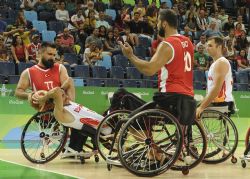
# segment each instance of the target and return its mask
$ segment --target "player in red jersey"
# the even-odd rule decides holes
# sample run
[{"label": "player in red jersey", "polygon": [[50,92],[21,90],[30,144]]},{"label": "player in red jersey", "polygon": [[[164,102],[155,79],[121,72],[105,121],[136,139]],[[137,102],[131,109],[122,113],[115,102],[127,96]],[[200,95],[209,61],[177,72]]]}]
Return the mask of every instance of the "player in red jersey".
[{"label": "player in red jersey", "polygon": [[[140,72],[146,75],[151,76],[158,72],[158,85],[159,91],[152,97],[158,104],[166,109],[169,109],[169,105],[174,106],[174,108],[172,112],[177,118],[182,125],[190,125],[195,118],[195,114],[196,104],[194,99],[193,84],[193,64],[194,50],[193,45],[190,40],[186,37],[182,35],[178,34],[177,27],[177,17],[176,13],[172,10],[167,9],[160,12],[157,25],[159,34],[165,34],[164,40],[160,43],[153,57],[148,61],[140,59],[133,54],[133,50],[129,44],[125,42],[125,44],[120,43],[121,48],[123,53],[135,66]],[[157,155],[157,160],[161,160],[162,156],[161,154]]]},{"label": "player in red jersey", "polygon": [[[73,83],[73,79],[69,78],[66,68],[63,65],[55,63],[56,49],[55,44],[48,43],[44,42],[41,46],[38,56],[39,59],[38,64],[31,67],[23,71],[20,77],[15,93],[16,96],[21,99],[28,100],[31,104],[40,97],[34,92],[41,90],[49,91],[54,88],[59,87],[63,89],[71,101],[75,101],[75,88]],[[88,136],[83,137],[78,130],[72,128],[71,133],[69,147],[75,151],[78,152],[82,151],[83,145]],[[27,88],[32,88],[32,92],[27,92]]]}]

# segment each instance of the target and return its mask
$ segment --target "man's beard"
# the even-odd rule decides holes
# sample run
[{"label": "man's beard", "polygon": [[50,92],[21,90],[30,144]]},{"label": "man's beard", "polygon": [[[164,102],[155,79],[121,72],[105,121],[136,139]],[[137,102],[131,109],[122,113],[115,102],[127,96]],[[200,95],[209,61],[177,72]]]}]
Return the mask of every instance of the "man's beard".
[{"label": "man's beard", "polygon": [[160,29],[158,29],[158,35],[161,37],[165,37],[165,31],[163,27],[160,27]]},{"label": "man's beard", "polygon": [[45,67],[46,69],[51,68],[54,66],[54,60],[52,59],[44,60],[46,59],[42,58],[42,63]]}]

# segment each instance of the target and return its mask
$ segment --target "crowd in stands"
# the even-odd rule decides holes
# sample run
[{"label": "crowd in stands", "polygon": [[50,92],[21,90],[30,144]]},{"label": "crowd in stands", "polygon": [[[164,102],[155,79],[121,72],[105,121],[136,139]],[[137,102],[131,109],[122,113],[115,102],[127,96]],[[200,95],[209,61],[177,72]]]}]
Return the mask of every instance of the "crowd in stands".
[{"label": "crowd in stands", "polygon": [[[0,25],[0,62],[13,62],[16,66],[20,63],[28,63],[37,64],[37,55],[43,41],[50,41],[56,43],[58,53],[56,57],[57,62],[65,65],[69,65],[72,72],[76,66],[85,65],[92,67],[100,65],[104,58],[110,57],[111,62],[107,77],[111,77],[110,72],[110,68],[117,65],[115,62],[118,56],[122,56],[118,41],[127,42],[134,48],[135,54],[147,60],[154,54],[158,45],[163,39],[162,34],[158,34],[157,29],[157,18],[158,14],[162,9],[171,8],[178,14],[178,29],[179,33],[189,37],[195,46],[195,63],[194,69],[206,72],[213,61],[208,55],[206,51],[206,39],[212,36],[221,36],[225,40],[224,55],[230,62],[233,72],[248,70],[250,71],[249,24],[249,6],[248,1],[244,0],[231,1],[201,0],[135,0],[134,5],[129,4],[126,0],[109,0],[108,3],[101,0],[63,0],[1,0]],[[77,60],[67,59],[65,54],[74,54]],[[125,67],[132,66],[128,61]],[[16,75],[20,73],[16,69]]]}]

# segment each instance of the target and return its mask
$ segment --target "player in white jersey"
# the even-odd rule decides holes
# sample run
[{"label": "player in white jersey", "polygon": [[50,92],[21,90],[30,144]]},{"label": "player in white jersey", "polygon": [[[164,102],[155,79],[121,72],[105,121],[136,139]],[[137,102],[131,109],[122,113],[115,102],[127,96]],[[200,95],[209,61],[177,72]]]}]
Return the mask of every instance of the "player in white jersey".
[{"label": "player in white jersey", "polygon": [[209,55],[213,58],[213,62],[209,69],[208,75],[207,86],[207,94],[196,111],[196,118],[198,119],[205,108],[209,106],[211,103],[216,106],[219,106],[220,104],[225,105],[230,105],[229,107],[230,109],[232,104],[233,99],[232,92],[232,88],[233,82],[231,68],[229,61],[222,55],[223,43],[223,39],[219,37],[215,36],[210,38],[209,37],[207,44],[207,51]]}]

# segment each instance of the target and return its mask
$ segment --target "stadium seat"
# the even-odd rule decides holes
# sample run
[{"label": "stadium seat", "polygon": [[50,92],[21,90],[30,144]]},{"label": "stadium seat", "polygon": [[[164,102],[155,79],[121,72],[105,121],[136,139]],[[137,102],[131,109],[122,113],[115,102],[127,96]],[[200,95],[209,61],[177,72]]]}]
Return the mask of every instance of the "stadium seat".
[{"label": "stadium seat", "polygon": [[25,19],[31,22],[39,20],[38,19],[37,12],[35,11],[26,11],[25,9],[24,13]]},{"label": "stadium seat", "polygon": [[124,77],[124,72],[122,68],[123,67],[117,66],[112,66],[110,72],[110,74],[111,78],[118,79],[123,79]]},{"label": "stadium seat", "polygon": [[5,22],[6,22],[7,25],[13,25],[15,23],[15,19],[13,18],[4,18],[6,19],[1,19]]},{"label": "stadium seat", "polygon": [[107,87],[121,87],[120,81],[117,79],[110,79],[108,78],[104,80],[106,88]]},{"label": "stadium seat", "polygon": [[196,87],[199,87],[199,85],[198,83],[202,83],[201,84],[205,90],[206,83],[206,79],[205,72],[200,70],[194,70],[193,73],[194,71],[193,76],[193,81],[196,83],[197,82],[196,86],[197,84],[198,86]]},{"label": "stadium seat", "polygon": [[68,64],[64,64],[64,65],[67,70],[69,76],[72,76],[71,69],[70,65]]},{"label": "stadium seat", "polygon": [[10,75],[7,77],[8,83],[9,84],[17,84],[20,78],[20,76],[18,75]]},{"label": "stadium seat", "polygon": [[139,57],[145,58],[147,55],[146,48],[142,46],[135,46],[134,49],[134,54]]},{"label": "stadium seat", "polygon": [[141,73],[134,67],[127,67],[126,69],[127,79],[141,79]]},{"label": "stadium seat", "polygon": [[244,83],[237,83],[235,84],[236,86],[236,90],[239,91],[248,91],[249,89],[249,88],[248,84]]},{"label": "stadium seat", "polygon": [[55,36],[56,38],[56,32],[54,31],[49,31],[46,30],[42,31],[42,40],[46,42],[50,42],[53,43],[54,41]]},{"label": "stadium seat", "polygon": [[74,67],[74,77],[81,77],[86,78],[90,77],[90,75],[89,66],[85,65],[78,65]]},{"label": "stadium seat", "polygon": [[141,80],[141,88],[157,88],[158,86],[158,81],[156,80],[151,80],[145,79],[147,80]]},{"label": "stadium seat", "polygon": [[199,90],[203,90],[203,84],[202,83],[198,81],[194,81],[193,83],[194,89]]},{"label": "stadium seat", "polygon": [[54,31],[58,34],[62,32],[63,32],[64,26],[62,22],[60,21],[49,21],[49,28],[47,29],[52,30]]},{"label": "stadium seat", "polygon": [[239,71],[235,73],[236,77],[236,82],[239,83],[247,83],[248,85],[249,79],[248,78],[249,72],[245,71]]},{"label": "stadium seat", "polygon": [[5,79],[6,77],[5,76],[0,74],[0,84],[5,84]]},{"label": "stadium seat", "polygon": [[76,54],[72,53],[64,53],[64,61],[69,63],[70,65],[73,64],[79,64],[79,63],[81,60],[80,59]]},{"label": "stadium seat", "polygon": [[0,20],[0,32],[4,32],[6,30],[7,24],[5,21]]},{"label": "stadium seat", "polygon": [[149,47],[151,47],[151,40],[149,38],[141,36],[138,36],[139,44],[139,46],[142,46],[147,49]]},{"label": "stadium seat", "polygon": [[160,0],[161,3],[165,3],[164,2],[168,5],[166,6],[171,9],[173,5],[171,0]]},{"label": "stadium seat", "polygon": [[105,84],[104,79],[96,78],[87,78],[86,80],[87,86],[91,86],[104,87]]},{"label": "stadium seat", "polygon": [[105,67],[103,66],[93,66],[92,68],[93,78],[107,78],[107,71]]},{"label": "stadium seat", "polygon": [[41,33],[43,32],[41,31],[47,30],[47,25],[45,21],[40,21],[34,20],[33,22],[32,20],[33,27],[37,29],[36,30],[40,31],[38,32]]},{"label": "stadium seat", "polygon": [[140,83],[139,85],[138,80],[137,80],[126,79],[122,80],[122,86],[125,87],[132,87],[136,88],[140,87]]},{"label": "stadium seat", "polygon": [[103,55],[103,56],[102,60],[98,60],[96,63],[97,66],[104,66],[108,71],[110,69],[112,65],[111,58],[109,55]]},{"label": "stadium seat", "polygon": [[39,20],[42,21],[48,22],[55,19],[55,15],[54,14],[50,12],[43,11],[41,12],[40,12],[38,16],[39,16]]},{"label": "stadium seat", "polygon": [[79,85],[80,87],[84,86],[84,83],[83,78],[73,78],[74,84],[74,86],[78,87]]},{"label": "stadium seat", "polygon": [[113,56],[114,62],[114,66],[119,66],[123,68],[123,70],[125,70],[127,66],[128,68],[129,65],[128,60],[125,56],[121,55],[115,55]]},{"label": "stadium seat", "polygon": [[18,74],[20,75],[24,70],[33,66],[35,64],[29,63],[25,63],[21,62],[17,65],[18,67]]},{"label": "stadium seat", "polygon": [[0,74],[6,76],[11,75],[15,75],[15,67],[14,63],[10,62],[0,62]]}]

